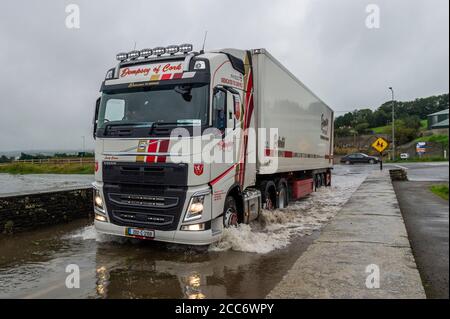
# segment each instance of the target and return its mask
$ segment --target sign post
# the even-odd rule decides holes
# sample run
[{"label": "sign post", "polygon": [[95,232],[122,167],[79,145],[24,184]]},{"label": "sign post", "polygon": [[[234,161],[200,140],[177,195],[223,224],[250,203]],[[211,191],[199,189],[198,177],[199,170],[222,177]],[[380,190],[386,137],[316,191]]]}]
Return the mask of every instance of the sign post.
[{"label": "sign post", "polygon": [[380,157],[380,162],[379,160],[380,166],[380,171],[384,170],[383,169],[383,153],[381,152],[379,153]]},{"label": "sign post", "polygon": [[426,142],[418,142],[416,145],[416,152],[419,156],[420,159],[426,152],[427,145]]},{"label": "sign post", "polygon": [[383,158],[383,152],[389,145],[389,143],[382,138],[380,136],[371,146],[380,153],[380,170],[384,169],[383,168],[383,162],[382,164]]}]

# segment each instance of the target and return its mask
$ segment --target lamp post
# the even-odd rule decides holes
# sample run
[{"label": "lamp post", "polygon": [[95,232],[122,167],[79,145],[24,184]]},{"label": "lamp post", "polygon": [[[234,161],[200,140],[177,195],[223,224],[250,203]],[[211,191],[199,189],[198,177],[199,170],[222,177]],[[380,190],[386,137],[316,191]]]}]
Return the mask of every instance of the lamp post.
[{"label": "lamp post", "polygon": [[392,159],[394,162],[395,158],[395,116],[394,97],[394,91],[392,87],[389,87],[390,92],[391,90],[392,96],[392,101],[391,99],[392,107],[392,152]]}]

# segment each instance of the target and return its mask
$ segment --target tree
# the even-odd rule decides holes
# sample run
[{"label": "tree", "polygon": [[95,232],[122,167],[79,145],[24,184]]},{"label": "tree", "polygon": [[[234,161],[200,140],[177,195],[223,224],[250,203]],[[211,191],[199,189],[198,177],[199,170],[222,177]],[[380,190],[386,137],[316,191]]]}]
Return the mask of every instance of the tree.
[{"label": "tree", "polygon": [[361,123],[357,124],[355,128],[356,132],[360,135],[367,133],[369,127],[369,123]]},{"label": "tree", "polygon": [[[442,95],[416,99],[412,101],[403,102],[394,100],[395,114],[396,119],[404,120],[404,126],[400,129],[413,128],[415,130],[420,128],[420,119],[426,119],[427,115],[449,108],[449,94],[442,94]],[[365,123],[369,123],[369,127],[377,127],[389,125],[392,119],[392,101],[387,101],[381,105],[378,109],[373,112],[370,108],[366,108],[345,113],[344,115],[340,116],[335,119],[335,129],[346,127],[354,128],[359,132],[364,132]],[[407,135],[414,135],[412,131],[410,134],[404,134]],[[341,133],[347,132],[344,129]]]},{"label": "tree", "polygon": [[7,163],[11,162],[14,158],[12,157],[8,158],[7,156],[3,155],[0,158],[0,163]]},{"label": "tree", "polygon": [[[400,119],[395,121],[395,131],[396,145],[401,145],[410,142],[418,137],[420,128],[420,121],[413,117],[408,117],[410,118]],[[391,134],[392,126],[385,127],[384,134]]]}]

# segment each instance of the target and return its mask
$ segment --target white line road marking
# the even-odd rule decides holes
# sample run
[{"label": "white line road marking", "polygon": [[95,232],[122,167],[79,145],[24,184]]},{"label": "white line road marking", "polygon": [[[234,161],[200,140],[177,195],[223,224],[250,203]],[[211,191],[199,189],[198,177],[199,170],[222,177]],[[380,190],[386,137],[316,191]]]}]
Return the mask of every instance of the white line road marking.
[{"label": "white line road marking", "polygon": [[408,170],[409,168],[399,165],[393,165],[395,166],[402,169]]}]

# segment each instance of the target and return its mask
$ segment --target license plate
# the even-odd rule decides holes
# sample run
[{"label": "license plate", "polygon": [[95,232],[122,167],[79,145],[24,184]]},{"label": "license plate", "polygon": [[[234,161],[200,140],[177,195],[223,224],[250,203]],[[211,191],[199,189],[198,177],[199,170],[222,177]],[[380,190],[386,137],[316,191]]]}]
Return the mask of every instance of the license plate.
[{"label": "license plate", "polygon": [[153,230],[140,229],[134,228],[127,228],[126,231],[126,235],[128,236],[146,238],[154,238],[155,236],[155,234]]}]

